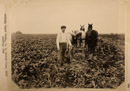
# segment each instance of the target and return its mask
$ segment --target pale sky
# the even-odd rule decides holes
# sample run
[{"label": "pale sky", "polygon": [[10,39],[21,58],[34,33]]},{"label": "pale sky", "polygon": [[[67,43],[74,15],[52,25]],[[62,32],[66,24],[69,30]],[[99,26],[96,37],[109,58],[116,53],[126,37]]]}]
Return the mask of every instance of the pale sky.
[{"label": "pale sky", "polygon": [[67,27],[67,32],[71,32],[73,30],[79,30],[80,26],[81,25],[85,25],[85,28],[87,32],[88,23],[93,23],[93,29],[98,31],[100,33],[125,33],[125,9],[123,5],[118,1],[120,0],[30,0],[29,2],[25,3],[19,3],[12,8],[11,25],[11,32],[22,31],[20,32],[34,34],[52,33],[56,33],[60,31],[61,24],[62,25],[66,25]]}]

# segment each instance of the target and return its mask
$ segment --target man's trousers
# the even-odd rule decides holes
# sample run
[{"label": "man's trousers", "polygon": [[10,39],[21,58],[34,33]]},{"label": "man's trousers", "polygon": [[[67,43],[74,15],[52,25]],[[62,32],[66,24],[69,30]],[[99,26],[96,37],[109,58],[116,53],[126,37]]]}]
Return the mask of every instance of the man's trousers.
[{"label": "man's trousers", "polygon": [[59,55],[59,61],[62,66],[65,60],[65,55],[67,48],[67,43],[59,43],[59,48],[60,46],[58,57]]}]

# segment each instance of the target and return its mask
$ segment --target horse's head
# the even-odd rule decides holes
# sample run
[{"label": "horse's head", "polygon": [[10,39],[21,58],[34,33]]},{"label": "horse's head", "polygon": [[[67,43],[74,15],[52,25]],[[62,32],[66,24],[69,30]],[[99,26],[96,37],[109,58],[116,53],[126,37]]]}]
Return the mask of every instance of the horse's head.
[{"label": "horse's head", "polygon": [[75,35],[80,31],[78,30],[73,30],[72,33],[74,35]]},{"label": "horse's head", "polygon": [[88,30],[92,30],[93,28],[93,24],[89,24],[88,22]]},{"label": "horse's head", "polygon": [[85,31],[84,25],[80,25],[80,31]]}]

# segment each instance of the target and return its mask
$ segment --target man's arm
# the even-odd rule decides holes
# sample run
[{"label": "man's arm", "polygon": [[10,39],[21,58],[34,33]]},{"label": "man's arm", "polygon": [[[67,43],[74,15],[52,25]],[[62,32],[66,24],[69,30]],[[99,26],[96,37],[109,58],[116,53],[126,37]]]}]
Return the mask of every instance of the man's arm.
[{"label": "man's arm", "polygon": [[57,34],[56,45],[57,43],[57,48],[59,51],[59,34]]},{"label": "man's arm", "polygon": [[67,37],[67,41],[70,46],[72,46],[71,42],[68,36]]}]

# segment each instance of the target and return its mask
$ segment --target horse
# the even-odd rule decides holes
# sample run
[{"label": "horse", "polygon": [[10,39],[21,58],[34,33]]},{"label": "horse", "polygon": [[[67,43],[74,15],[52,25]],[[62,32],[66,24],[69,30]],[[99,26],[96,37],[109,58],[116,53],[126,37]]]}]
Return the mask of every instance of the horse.
[{"label": "horse", "polygon": [[[81,43],[85,44],[85,40],[86,36],[84,25],[83,26],[79,25],[81,26],[80,29],[81,30],[73,30],[72,32],[68,33],[67,32],[67,37],[68,37],[73,47],[70,47],[67,43],[67,47],[68,51],[71,55],[69,56],[73,56],[73,48],[76,47],[81,47]],[[85,45],[84,46],[85,48]]]},{"label": "horse", "polygon": [[81,28],[80,26],[80,30],[75,30],[73,31],[72,40],[72,44],[76,45],[74,46],[77,47],[81,47],[81,43],[84,43],[85,44],[83,40],[85,40],[86,37],[84,25],[81,26],[81,25],[80,24]]},{"label": "horse", "polygon": [[98,32],[95,30],[93,30],[93,24],[88,24],[88,29],[86,33],[86,38],[85,45],[88,45],[88,52],[89,50],[90,54],[93,54],[95,51],[96,45],[97,47],[98,36]]},{"label": "horse", "polygon": [[85,30],[84,25],[79,25],[81,26],[80,29],[80,34],[79,32],[80,36],[80,46],[81,48],[81,44],[82,42],[82,47],[86,47],[85,42],[86,38],[86,34]]},{"label": "horse", "polygon": [[[86,36],[84,25],[80,25],[80,30],[74,30],[71,32],[67,33],[67,35],[69,39],[73,46],[74,47],[81,47],[81,43],[86,44],[85,42],[86,38],[85,40]],[[84,48],[86,45],[83,45]],[[69,44],[68,47],[69,49]]]}]

